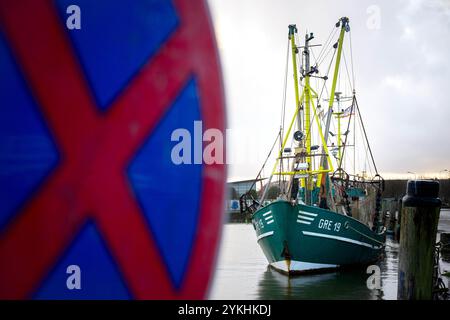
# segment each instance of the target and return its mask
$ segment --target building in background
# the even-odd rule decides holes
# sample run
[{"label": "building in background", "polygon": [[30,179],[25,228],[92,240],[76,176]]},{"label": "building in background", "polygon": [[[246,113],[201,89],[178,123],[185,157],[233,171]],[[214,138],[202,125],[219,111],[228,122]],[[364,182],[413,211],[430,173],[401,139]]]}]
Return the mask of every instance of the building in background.
[{"label": "building in background", "polygon": [[226,212],[235,212],[240,211],[239,199],[242,195],[250,190],[253,190],[255,197],[257,194],[257,189],[260,190],[263,179],[258,179],[254,184],[255,180],[253,179],[249,180],[244,180],[228,182],[227,187],[228,193],[226,203]]}]

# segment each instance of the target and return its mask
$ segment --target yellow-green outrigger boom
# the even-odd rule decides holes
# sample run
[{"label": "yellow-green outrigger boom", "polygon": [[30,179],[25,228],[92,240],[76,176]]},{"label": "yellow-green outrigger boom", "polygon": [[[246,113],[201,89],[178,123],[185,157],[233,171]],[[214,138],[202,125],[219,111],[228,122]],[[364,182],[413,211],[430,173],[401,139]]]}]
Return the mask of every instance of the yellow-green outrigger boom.
[{"label": "yellow-green outrigger boom", "polygon": [[[305,57],[305,68],[301,70],[304,81],[303,90],[300,95],[298,68],[297,63],[297,55],[299,51],[295,41],[295,35],[297,31],[296,25],[289,25],[289,41],[291,48],[294,81],[295,97],[295,112],[293,116],[288,129],[283,138],[280,150],[266,187],[260,200],[260,204],[262,204],[274,175],[300,176],[300,182],[305,191],[305,199],[307,204],[311,204],[311,191],[314,187],[312,176],[317,175],[317,182],[316,186],[320,187],[322,180],[322,175],[334,171],[327,144],[330,125],[333,112],[334,97],[336,89],[341,58],[345,31],[348,31],[348,18],[342,17],[336,26],[341,28],[339,38],[335,48],[337,48],[336,59],[328,108],[328,113],[325,127],[323,131],[321,126],[319,117],[313,99],[318,97],[317,93],[310,87],[310,77],[312,73],[316,72],[316,68],[311,67],[309,56],[309,46],[308,42],[314,38],[312,33],[306,35],[305,44],[303,53]],[[295,154],[296,159],[306,164],[306,168],[294,168],[290,171],[277,172],[278,164],[284,159],[283,154],[288,140],[290,136],[296,119],[298,130],[303,132],[303,138],[298,143]],[[319,164],[319,168],[315,169],[312,166],[312,157],[316,156],[311,153],[312,141],[311,128],[312,124],[311,117],[311,106],[315,120],[323,147]],[[293,178],[291,182],[297,182]]]},{"label": "yellow-green outrigger boom", "polygon": [[[295,106],[297,111],[300,107],[300,102],[303,98],[303,93],[301,100],[299,97],[299,85],[297,67],[297,62],[296,55],[298,51],[295,41],[295,35],[297,32],[297,28],[295,24],[293,25],[289,25],[289,37],[291,48],[292,59],[293,67],[294,87],[295,91]],[[296,117],[298,121],[298,127],[300,131],[302,126],[301,119],[300,114],[301,113],[297,112]]]},{"label": "yellow-green outrigger boom", "polygon": [[[338,43],[337,53],[332,85],[329,100],[329,104],[328,108],[327,119],[325,129],[325,141],[328,141],[328,138],[333,108],[334,100],[335,95],[340,63],[342,52],[344,37],[345,32],[349,30],[349,19],[346,17],[342,17],[338,23],[340,23],[341,27]],[[326,169],[327,162],[323,157],[320,164]],[[340,129],[339,132],[340,135]]]}]

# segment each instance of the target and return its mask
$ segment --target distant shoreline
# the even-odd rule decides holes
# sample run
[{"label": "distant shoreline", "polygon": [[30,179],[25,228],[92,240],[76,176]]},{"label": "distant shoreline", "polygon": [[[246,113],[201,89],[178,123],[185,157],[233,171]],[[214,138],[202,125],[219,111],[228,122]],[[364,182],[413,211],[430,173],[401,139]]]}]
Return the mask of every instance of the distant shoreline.
[{"label": "distant shoreline", "polygon": [[[385,180],[385,189],[383,193],[383,198],[390,198],[401,199],[405,195],[406,189],[406,185],[408,180],[402,180]],[[450,179],[441,179],[437,181],[439,181],[440,185],[440,189],[439,196],[442,202],[442,208],[450,208]]]}]

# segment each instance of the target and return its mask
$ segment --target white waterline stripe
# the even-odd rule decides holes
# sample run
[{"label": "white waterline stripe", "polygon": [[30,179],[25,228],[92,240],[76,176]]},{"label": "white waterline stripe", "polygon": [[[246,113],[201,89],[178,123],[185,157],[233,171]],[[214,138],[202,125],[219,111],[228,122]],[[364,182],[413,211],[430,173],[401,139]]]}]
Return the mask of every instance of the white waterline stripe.
[{"label": "white waterline stripe", "polygon": [[274,222],[274,220],[269,220],[271,221],[267,221],[267,224],[270,224]]},{"label": "white waterline stripe", "polygon": [[305,219],[305,220],[314,221],[314,218],[307,217],[300,215],[298,215],[298,218]]},{"label": "white waterline stripe", "polygon": [[299,223],[310,225],[312,223],[310,222],[301,220],[297,220],[298,224]]},{"label": "white waterline stripe", "polygon": [[302,214],[314,217],[316,217],[318,214],[311,213],[299,210],[299,213]]},{"label": "white waterline stripe", "polygon": [[265,216],[265,220],[268,220],[273,218],[273,216],[271,215],[266,217]]},{"label": "white waterline stripe", "polygon": [[330,235],[326,234],[312,232],[306,231],[302,231],[303,234],[306,235],[319,237],[333,239],[341,241],[355,244],[371,248],[375,249],[379,249],[381,247],[373,246],[370,244],[363,242],[347,238],[343,237]]},{"label": "white waterline stripe", "polygon": [[270,263],[271,266],[279,270],[281,270],[285,272],[296,271],[318,270],[323,269],[327,269],[340,267],[338,265],[326,264],[313,263],[307,262],[298,261],[294,260],[290,260],[288,265],[287,260],[280,260],[282,261],[278,261]]},{"label": "white waterline stripe", "polygon": [[271,211],[269,211],[265,213],[262,215],[265,216],[271,213]]},{"label": "white waterline stripe", "polygon": [[258,241],[263,238],[270,236],[274,234],[274,231],[271,231],[261,234],[257,237],[257,241]]}]

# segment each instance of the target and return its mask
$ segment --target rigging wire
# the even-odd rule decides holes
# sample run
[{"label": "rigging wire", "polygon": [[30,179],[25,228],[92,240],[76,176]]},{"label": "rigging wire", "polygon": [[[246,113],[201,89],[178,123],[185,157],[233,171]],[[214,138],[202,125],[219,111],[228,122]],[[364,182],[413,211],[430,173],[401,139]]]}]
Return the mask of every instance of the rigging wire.
[{"label": "rigging wire", "polygon": [[[328,78],[328,75],[331,69],[332,63],[336,54],[336,51],[338,50],[335,49],[332,57],[330,61],[326,75]],[[318,99],[320,100],[322,96],[324,89],[325,89],[325,87],[328,93],[328,89],[326,88],[326,82],[325,80],[324,83],[322,87],[321,92],[319,95]]]},{"label": "rigging wire", "polygon": [[317,61],[317,65],[321,65],[326,59],[333,50],[334,49],[336,49],[332,46],[331,45],[326,53],[327,54],[322,55],[322,57],[318,58],[319,60]]},{"label": "rigging wire", "polygon": [[351,110],[348,122],[347,129],[347,134],[345,137],[344,143],[344,147],[342,151],[341,160],[340,158],[338,169],[341,169],[342,167],[342,163],[344,158],[346,147],[347,149],[347,142],[348,134],[350,127],[351,120],[354,107],[355,99],[356,99],[354,96],[352,106],[352,110]]},{"label": "rigging wire", "polygon": [[343,53],[344,63],[347,74],[349,85],[350,88],[353,93],[353,89],[354,89],[351,82],[351,79],[347,65],[347,62],[344,50]]},{"label": "rigging wire", "polygon": [[[356,118],[353,123],[353,174],[356,175],[356,140]],[[356,117],[356,113],[354,109],[352,110],[355,114],[355,118]]]},{"label": "rigging wire", "polygon": [[320,61],[322,57],[322,56],[325,52],[326,48],[328,48],[328,46],[330,46],[332,40],[335,36],[337,32],[338,28],[337,28],[334,26],[333,26],[331,31],[327,39],[327,40],[323,46],[321,51],[319,52],[318,61]]},{"label": "rigging wire", "polygon": [[351,65],[352,75],[353,85],[352,87],[354,91],[356,90],[355,83],[355,76],[353,60],[352,40],[351,33],[351,29],[349,32],[349,37],[350,51]]},{"label": "rigging wire", "polygon": [[[300,51],[298,47],[296,47],[296,51],[297,53],[295,57],[295,58],[297,61],[297,65],[299,70],[303,70],[303,59],[301,54],[300,56]],[[300,44],[298,33],[295,33],[295,42],[296,44]]]},{"label": "rigging wire", "polygon": [[[263,171],[268,160],[279,138],[281,145],[284,133],[287,91],[287,79],[289,71],[289,57],[290,41],[288,41],[286,57],[286,61],[282,105],[282,111],[280,129],[273,145],[268,155],[251,188],[253,187]],[[368,155],[370,154],[371,161],[376,173],[378,174],[377,168],[373,156],[359,108],[356,97],[353,97],[352,109],[347,126],[347,132],[349,132],[352,116],[357,117],[356,111],[358,112],[359,118],[359,126],[364,135],[365,139],[362,140],[366,155],[366,159],[365,168],[369,163],[369,169],[372,174],[371,166],[369,162]],[[326,73],[328,78],[337,51],[337,47],[331,46],[334,37],[337,32],[338,28],[333,28],[329,35],[325,44],[316,59],[313,49],[310,50],[312,56],[316,63],[317,69],[329,56],[331,51],[334,50]],[[346,56],[343,50],[344,64],[350,89],[354,92],[355,88],[355,75],[353,65],[353,58],[351,38],[351,31],[350,34],[350,61],[351,75],[350,77],[349,67]],[[314,117],[318,117],[321,112],[319,103],[322,98],[324,91],[328,94],[328,88],[325,80],[321,89],[320,94],[317,98],[317,106],[314,110],[313,117],[306,137],[313,135],[312,128],[314,121]],[[303,54],[299,52],[295,57],[300,71],[304,68]],[[339,162],[339,168],[341,168],[345,154],[345,150],[347,147],[348,133],[345,138],[342,156]],[[338,91],[341,87],[341,72],[339,72],[338,85]],[[353,162],[354,169],[356,166],[356,150],[355,152]],[[354,143],[353,147],[356,149],[356,132],[354,132]],[[283,161],[280,161],[280,172],[283,172]],[[298,38],[300,38],[296,32],[296,43],[299,43]],[[281,191],[281,179],[279,176],[279,186]],[[357,119],[354,119],[354,130],[356,125]],[[304,87],[300,79],[299,86]],[[317,79],[317,87],[319,87],[319,80]],[[293,140],[289,145],[293,146]],[[282,177],[284,185],[285,177]],[[324,122],[320,117],[319,121]],[[332,126],[335,128],[333,121]],[[280,146],[281,153],[283,151]],[[334,100],[334,97],[329,98]],[[347,83],[344,84],[346,88]],[[301,103],[299,100],[297,103]]]},{"label": "rigging wire", "polygon": [[279,132],[278,132],[275,140],[268,154],[268,155],[256,177],[253,182],[251,186],[246,193],[250,192],[250,190],[252,190],[261,174],[263,171],[267,162],[270,157],[273,150],[276,145],[279,138]]},{"label": "rigging wire", "polygon": [[288,40],[286,56],[285,72],[283,88],[282,105],[281,125],[280,126],[282,135],[284,134],[285,114],[286,101],[287,89],[287,83],[288,69],[289,51],[290,45],[290,41]]},{"label": "rigging wire", "polygon": [[[317,111],[319,107],[319,103],[318,104],[317,102],[317,107],[315,108],[314,113],[312,119],[313,119],[311,122],[310,120],[310,125],[307,132],[306,138],[308,138],[310,136],[312,136],[312,127],[314,123],[314,116],[315,117],[317,117]],[[330,63],[327,70],[326,77],[328,78],[329,73],[331,69],[332,63],[333,61],[337,50],[335,49],[333,53],[333,55],[330,61]],[[318,103],[320,100],[324,90],[325,87],[326,89],[326,80],[325,80],[320,94],[317,98],[317,99]],[[313,51],[311,50],[313,57],[316,61],[316,66],[318,66],[317,61],[315,58]],[[321,120],[320,118],[319,116],[319,120]]]},{"label": "rigging wire", "polygon": [[[370,175],[373,176],[372,174],[371,165],[370,166],[368,147],[366,141],[367,140],[362,139],[362,144],[364,148],[364,171],[368,172],[367,171],[367,169],[369,169]],[[361,119],[359,116],[359,121],[358,123],[360,131],[363,133],[363,131],[361,123]]]},{"label": "rigging wire", "polygon": [[[285,73],[284,80],[283,90],[282,107],[282,111],[280,129],[280,150],[282,146],[282,138],[284,134],[285,117],[286,105],[287,86],[288,68],[289,55],[290,43],[289,39],[288,39],[286,55]],[[283,161],[280,161],[280,170],[282,173],[283,169]],[[278,177],[279,183],[281,184],[280,179],[281,181],[281,177]],[[282,179],[284,180],[284,176]]]},{"label": "rigging wire", "polygon": [[359,117],[362,127],[367,144],[369,152],[370,152],[371,159],[375,170],[376,174],[378,174],[378,171],[376,165],[371,148],[368,139],[363,121],[362,122],[362,117],[360,111],[357,101],[355,97],[356,107],[357,112],[358,110]]}]

